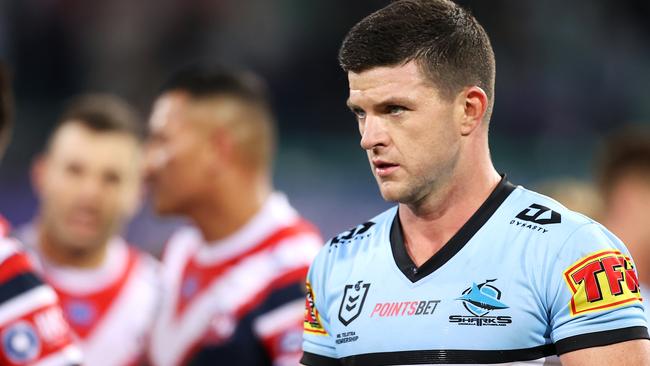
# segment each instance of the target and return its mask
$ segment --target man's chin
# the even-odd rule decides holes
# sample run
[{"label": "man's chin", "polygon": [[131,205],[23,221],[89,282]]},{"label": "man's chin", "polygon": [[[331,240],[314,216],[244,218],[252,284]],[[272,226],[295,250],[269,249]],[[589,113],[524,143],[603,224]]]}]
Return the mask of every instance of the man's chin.
[{"label": "man's chin", "polygon": [[168,202],[160,200],[155,200],[154,203],[154,209],[156,213],[157,214],[161,216],[169,216],[178,215],[179,213],[178,207],[170,202]]},{"label": "man's chin", "polygon": [[394,187],[394,184],[389,184],[383,183],[385,184],[380,184],[380,193],[382,197],[385,201],[392,202],[399,202],[402,195],[401,195],[399,190]]},{"label": "man's chin", "polygon": [[77,233],[70,233],[61,243],[62,247],[61,249],[65,250],[69,256],[83,256],[92,251],[96,248],[106,244],[109,239],[107,237],[106,239],[95,236],[90,237],[86,235],[81,235]]}]

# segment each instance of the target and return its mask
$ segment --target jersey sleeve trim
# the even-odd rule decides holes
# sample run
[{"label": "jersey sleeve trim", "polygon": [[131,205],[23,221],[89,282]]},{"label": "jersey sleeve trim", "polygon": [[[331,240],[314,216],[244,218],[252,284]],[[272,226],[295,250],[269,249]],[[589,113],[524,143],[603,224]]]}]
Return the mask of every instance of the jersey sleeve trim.
[{"label": "jersey sleeve trim", "polygon": [[365,365],[422,364],[459,364],[478,363],[482,364],[509,363],[542,359],[556,354],[556,350],[553,344],[546,344],[540,346],[524,349],[500,350],[423,350],[388,352],[371,353],[348,356],[338,359],[331,358],[307,352],[304,352],[301,363],[310,366],[331,366],[344,364]]},{"label": "jersey sleeve trim", "polygon": [[312,353],[308,352],[304,352],[300,362],[304,365],[311,366],[340,366],[341,364],[339,360],[332,358]]},{"label": "jersey sleeve trim", "polygon": [[69,366],[81,366],[83,359],[82,353],[77,345],[72,344],[66,347],[57,353],[50,356],[36,363],[34,366],[62,366],[60,365]]},{"label": "jersey sleeve trim", "polygon": [[630,327],[612,330],[588,333],[570,337],[555,342],[557,353],[562,354],[582,349],[609,345],[626,341],[638,339],[650,339],[647,328],[643,326],[636,326],[634,327]]},{"label": "jersey sleeve trim", "polygon": [[30,272],[24,272],[13,277],[0,285],[0,305],[30,290],[42,285],[44,284],[36,275]]},{"label": "jersey sleeve trim", "polygon": [[19,317],[43,307],[55,304],[57,303],[57,296],[53,289],[43,285],[28,291],[12,299],[5,304],[0,305],[0,326]]}]

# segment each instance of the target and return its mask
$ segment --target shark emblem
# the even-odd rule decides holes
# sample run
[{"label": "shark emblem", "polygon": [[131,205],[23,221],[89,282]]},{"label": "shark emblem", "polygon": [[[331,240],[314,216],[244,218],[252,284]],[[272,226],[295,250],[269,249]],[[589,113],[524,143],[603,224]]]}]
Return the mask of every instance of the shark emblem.
[{"label": "shark emblem", "polygon": [[494,310],[505,309],[509,307],[506,304],[500,301],[501,295],[501,291],[488,283],[496,281],[496,279],[492,279],[480,284],[472,283],[472,286],[464,291],[462,295],[455,300],[463,301],[463,304],[468,311],[476,316],[483,316]]}]

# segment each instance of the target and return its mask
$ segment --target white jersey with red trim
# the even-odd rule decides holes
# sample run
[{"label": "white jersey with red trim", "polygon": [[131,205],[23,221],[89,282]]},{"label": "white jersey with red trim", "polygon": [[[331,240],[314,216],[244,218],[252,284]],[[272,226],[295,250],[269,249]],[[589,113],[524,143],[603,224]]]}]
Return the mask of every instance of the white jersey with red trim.
[{"label": "white jersey with red trim", "polygon": [[137,365],[144,359],[145,350],[160,296],[159,263],[150,256],[131,247],[122,239],[115,237],[108,245],[106,258],[98,268],[86,269],[59,266],[47,261],[39,252],[34,244],[30,246],[44,278],[56,291],[60,299],[65,318],[79,338],[84,356],[84,365],[120,366]]},{"label": "white jersey with red trim", "polygon": [[322,240],[314,227],[299,216],[282,195],[276,193],[271,196],[258,214],[239,231],[218,242],[205,243],[199,231],[191,228],[182,229],[171,238],[163,259],[165,289],[160,313],[154,328],[149,358],[155,366],[191,365],[297,365],[301,354],[301,320],[303,316],[304,294],[302,288],[309,265],[321,246]]},{"label": "white jersey with red trim", "polygon": [[74,343],[72,332],[63,317],[55,291],[44,283],[34,272],[33,266],[27,254],[22,251],[22,246],[15,240],[4,237],[9,230],[5,224],[5,220],[1,218],[0,229],[0,296],[0,365],[14,366],[21,365],[46,366],[65,366],[81,364],[82,358],[80,350]]}]

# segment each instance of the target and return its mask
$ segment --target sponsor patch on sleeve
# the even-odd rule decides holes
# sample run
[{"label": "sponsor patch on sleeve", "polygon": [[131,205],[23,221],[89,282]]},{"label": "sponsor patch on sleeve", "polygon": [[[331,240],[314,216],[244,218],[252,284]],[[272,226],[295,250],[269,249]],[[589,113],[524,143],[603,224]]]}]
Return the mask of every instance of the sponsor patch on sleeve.
[{"label": "sponsor patch on sleeve", "polygon": [[309,282],[307,282],[306,285],[307,290],[305,306],[304,329],[305,333],[313,334],[318,335],[328,335],[327,331],[326,331],[322,325],[319,313],[315,305],[315,298],[311,286]]},{"label": "sponsor patch on sleeve", "polygon": [[632,260],[617,250],[602,250],[586,256],[575,262],[564,271],[564,280],[573,294],[570,303],[570,311],[572,316],[582,315],[582,314],[620,307],[632,302],[642,301],[638,280]]}]

